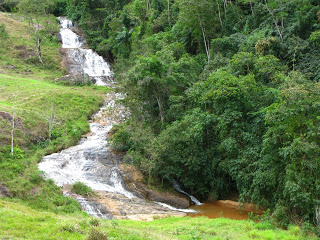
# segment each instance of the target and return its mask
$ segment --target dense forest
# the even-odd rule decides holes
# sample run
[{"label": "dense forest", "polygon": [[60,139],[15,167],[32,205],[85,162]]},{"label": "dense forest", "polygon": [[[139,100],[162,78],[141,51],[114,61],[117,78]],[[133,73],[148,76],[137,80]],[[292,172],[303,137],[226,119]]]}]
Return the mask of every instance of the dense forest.
[{"label": "dense forest", "polygon": [[127,160],[140,167],[144,173],[160,182],[178,181],[187,190],[204,200],[221,198],[232,192],[238,192],[242,201],[254,203],[272,209],[274,214],[283,224],[304,220],[315,221],[317,209],[320,205],[320,84],[320,5],[318,0],[233,0],[137,0],[131,1],[89,0],[76,0],[67,2],[58,1],[61,7],[58,11],[67,10],[66,14],[79,24],[85,32],[90,46],[114,63],[115,77],[126,97],[124,101],[131,112],[130,120],[117,128],[113,138],[115,146],[122,150],[128,151]]},{"label": "dense forest", "polygon": [[[241,201],[254,203],[271,209],[273,214],[284,225],[306,221],[316,224],[316,213],[320,207],[320,61],[320,4],[318,0],[68,0],[55,0],[55,6],[50,10],[56,15],[67,15],[82,27],[89,45],[112,63],[119,88],[127,97],[122,101],[130,109],[131,117],[127,122],[116,127],[113,139],[114,147],[127,152],[126,160],[138,166],[152,181],[167,184],[174,180],[179,182],[185,189],[203,200],[222,198],[237,191]],[[8,10],[14,8],[14,3],[0,5]]]}]

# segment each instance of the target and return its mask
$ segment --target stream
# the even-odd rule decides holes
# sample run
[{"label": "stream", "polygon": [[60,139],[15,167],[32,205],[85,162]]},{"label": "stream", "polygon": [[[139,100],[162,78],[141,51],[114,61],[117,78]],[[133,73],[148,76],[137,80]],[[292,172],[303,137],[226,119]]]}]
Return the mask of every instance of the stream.
[{"label": "stream", "polygon": [[[128,111],[122,106],[117,104],[117,100],[122,98],[121,94],[111,92],[106,95],[105,105],[94,115],[89,123],[91,132],[87,137],[81,139],[77,145],[64,150],[44,157],[38,165],[39,169],[44,172],[44,177],[52,180],[63,189],[65,195],[75,198],[80,204],[84,211],[93,216],[109,219],[114,218],[124,218],[144,220],[156,215],[175,215],[180,216],[185,215],[185,212],[194,212],[194,210],[188,209],[178,209],[162,203],[148,201],[141,196],[139,196],[126,187],[119,166],[121,158],[109,148],[107,136],[113,125],[124,121],[128,116]],[[102,86],[114,87],[113,73],[109,64],[100,56],[96,52],[86,48],[86,44],[84,38],[78,35],[73,30],[73,25],[71,21],[63,17],[60,17],[61,29],[60,34],[65,57],[68,63],[68,73],[71,75],[80,75],[87,74],[91,80],[97,85]],[[95,199],[89,199],[71,192],[71,185],[77,182],[82,182],[99,194]]]},{"label": "stream", "polygon": [[[64,150],[44,157],[38,165],[39,169],[44,172],[44,177],[52,180],[63,189],[65,195],[75,198],[79,203],[84,211],[93,216],[108,219],[114,219],[153,220],[155,216],[159,217],[174,216],[184,216],[187,214],[200,215],[208,209],[206,204],[202,205],[198,200],[181,189],[177,182],[173,182],[175,189],[183,194],[188,195],[193,202],[197,205],[192,209],[178,209],[164,203],[148,201],[138,194],[132,191],[126,186],[119,166],[121,158],[118,154],[113,153],[108,144],[108,134],[114,124],[118,124],[128,118],[128,111],[122,106],[117,104],[117,100],[121,99],[122,95],[112,92],[106,95],[105,105],[93,116],[90,122],[89,121],[91,133],[81,139],[77,145]],[[109,64],[100,56],[96,52],[86,48],[86,44],[84,38],[75,33],[72,21],[64,17],[59,17],[61,28],[60,35],[66,64],[69,75],[82,75],[87,74],[91,80],[97,85],[102,86],[114,87],[113,73]],[[71,192],[71,185],[77,182],[82,182],[94,190],[99,196],[89,199]],[[214,211],[220,213],[222,209],[218,209]],[[233,209],[234,213],[239,211]]]}]

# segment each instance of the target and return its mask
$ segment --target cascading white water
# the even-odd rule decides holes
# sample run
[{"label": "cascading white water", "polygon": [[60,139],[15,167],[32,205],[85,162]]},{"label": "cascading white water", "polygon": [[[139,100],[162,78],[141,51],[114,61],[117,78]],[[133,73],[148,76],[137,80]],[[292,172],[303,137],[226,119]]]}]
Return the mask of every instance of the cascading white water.
[{"label": "cascading white water", "polygon": [[62,42],[62,48],[66,49],[66,53],[71,62],[67,63],[70,67],[69,72],[76,75],[84,74],[88,74],[91,79],[94,80],[96,85],[101,86],[107,86],[113,83],[112,78],[113,72],[112,72],[109,64],[100,56],[95,52],[90,49],[84,48],[85,44],[85,40],[69,29],[73,27],[72,21],[64,17],[59,17],[59,20],[62,27],[60,31],[61,38]]},{"label": "cascading white water", "polygon": [[195,205],[202,205],[202,203],[193,196],[186,192],[182,190],[180,186],[177,181],[173,180],[173,187],[179,192],[188,196]]},{"label": "cascading white water", "polygon": [[[89,186],[94,190],[109,193],[119,194],[133,201],[139,202],[143,200],[137,198],[132,192],[127,189],[118,166],[119,160],[111,152],[107,144],[107,134],[114,124],[121,122],[128,117],[128,113],[120,106],[116,104],[116,100],[122,97],[119,93],[107,93],[109,94],[105,97],[109,99],[104,107],[102,107],[98,113],[93,116],[93,120],[97,119],[102,120],[103,124],[98,121],[94,121],[90,123],[91,134],[87,137],[82,139],[77,145],[64,150],[59,153],[55,153],[44,157],[38,165],[39,169],[44,172],[46,178],[51,179],[59,186],[63,186],[81,182]],[[96,85],[109,86],[113,86],[112,76],[113,74],[109,65],[104,59],[92,50],[82,48],[85,44],[84,40],[76,34],[70,29],[73,25],[71,21],[65,18],[61,17],[59,18],[62,28],[60,34],[68,59],[69,74],[87,74],[94,80]],[[113,218],[101,204],[76,195],[65,192],[65,195],[74,197],[80,204],[85,212],[93,216],[104,218]],[[192,210],[178,209],[162,203],[156,203],[168,208],[177,211],[191,212]],[[103,114],[110,109],[114,109],[112,114]],[[147,204],[144,199],[143,207]]]},{"label": "cascading white water", "polygon": [[196,213],[196,211],[192,209],[179,209],[167,204],[160,202],[154,202],[162,206],[170,209],[175,211],[179,211],[187,213]]},{"label": "cascading white water", "polygon": [[84,44],[84,43],[79,36],[70,29],[73,26],[72,21],[63,17],[58,17],[59,20],[62,28],[61,28],[60,32],[62,43],[62,48],[79,48],[83,46]]},{"label": "cascading white water", "polygon": [[[46,178],[50,178],[59,186],[81,182],[87,185],[97,191],[103,191],[122,194],[130,199],[135,197],[134,194],[127,190],[118,168],[118,163],[116,158],[110,156],[110,152],[107,146],[107,134],[115,122],[114,117],[108,119],[104,119],[105,125],[95,122],[90,123],[91,136],[83,139],[75,146],[54,154],[44,157],[38,166],[40,170],[44,172]],[[106,80],[109,80],[109,86],[113,84],[112,77],[113,74],[109,65],[102,57],[90,49],[86,49],[82,48],[85,44],[84,40],[70,29],[73,27],[72,21],[60,16],[61,29],[60,33],[62,42],[62,48],[65,48],[68,58],[72,60],[71,66],[76,66],[77,73],[83,74],[87,74],[96,80],[96,85],[107,86]],[[108,214],[102,213],[101,206],[82,197],[74,196],[86,212],[93,216],[105,218],[111,218]],[[111,99],[106,106],[102,108],[93,118],[101,118],[105,109],[115,107],[115,101],[122,96],[115,93],[109,93]],[[116,115],[117,120],[122,120],[126,117],[125,113],[119,110]],[[73,73],[71,68],[71,74]]]},{"label": "cascading white water", "polygon": [[44,157],[39,165],[39,169],[45,172],[47,177],[53,180],[59,187],[68,184],[73,184],[77,182],[81,182],[89,186],[94,190],[118,193],[122,194],[129,198],[133,198],[135,196],[125,188],[125,187],[115,160],[109,159],[106,135],[107,135],[113,124],[103,126],[98,123],[91,123],[90,128],[93,135],[84,139],[77,145],[57,153]]}]

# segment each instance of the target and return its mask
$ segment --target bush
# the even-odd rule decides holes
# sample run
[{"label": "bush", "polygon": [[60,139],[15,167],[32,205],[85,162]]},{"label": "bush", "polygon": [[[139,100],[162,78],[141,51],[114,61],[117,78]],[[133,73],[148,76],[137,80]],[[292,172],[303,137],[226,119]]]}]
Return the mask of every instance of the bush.
[{"label": "bush", "polygon": [[98,228],[91,228],[89,232],[87,240],[106,240],[108,239],[108,235],[102,231]]},{"label": "bush", "polygon": [[4,39],[8,38],[8,34],[3,23],[2,25],[0,22],[0,39]]},{"label": "bush", "polygon": [[80,195],[85,196],[91,196],[95,194],[93,190],[91,188],[84,184],[80,182],[77,182],[72,185],[72,192],[73,192]]},{"label": "bush", "polygon": [[66,13],[67,5],[67,1],[65,0],[55,0],[54,3],[54,9],[53,7],[52,13],[56,16],[64,16],[68,13]]}]

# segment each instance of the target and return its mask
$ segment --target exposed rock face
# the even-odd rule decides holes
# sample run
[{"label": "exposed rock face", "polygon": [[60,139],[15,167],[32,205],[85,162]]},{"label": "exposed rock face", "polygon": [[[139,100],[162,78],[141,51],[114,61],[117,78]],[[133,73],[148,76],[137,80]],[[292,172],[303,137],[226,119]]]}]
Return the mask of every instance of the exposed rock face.
[{"label": "exposed rock face", "polygon": [[58,40],[58,41],[62,43],[62,37],[60,33],[57,33],[56,36]]},{"label": "exposed rock face", "polygon": [[142,183],[143,179],[143,174],[135,167],[131,165],[121,164],[120,169],[122,170],[124,179],[127,185],[130,189],[138,194],[140,194],[150,201],[162,202],[168,204],[177,208],[189,208],[190,204],[189,198],[184,195],[178,193],[174,193],[166,191],[161,192],[148,188],[148,186]]},{"label": "exposed rock face", "polygon": [[[0,117],[2,117],[2,118],[7,120],[11,122],[13,118],[11,114],[3,111],[0,111]],[[15,121],[15,127],[19,128],[23,128],[23,126],[22,121],[18,118],[16,116]]]},{"label": "exposed rock face", "polygon": [[67,71],[69,75],[82,75],[84,74],[83,65],[84,60],[85,62],[84,56],[80,54],[80,50],[78,49],[70,49],[62,48],[59,50],[61,55],[63,56],[63,60],[62,65]]},{"label": "exposed rock face", "polygon": [[6,197],[10,197],[10,194],[8,190],[5,186],[1,185],[0,186],[0,197],[5,196]]},{"label": "exposed rock face", "polygon": [[12,115],[6,112],[0,111],[0,117],[4,118],[2,119],[8,119],[6,120],[12,121]]}]

